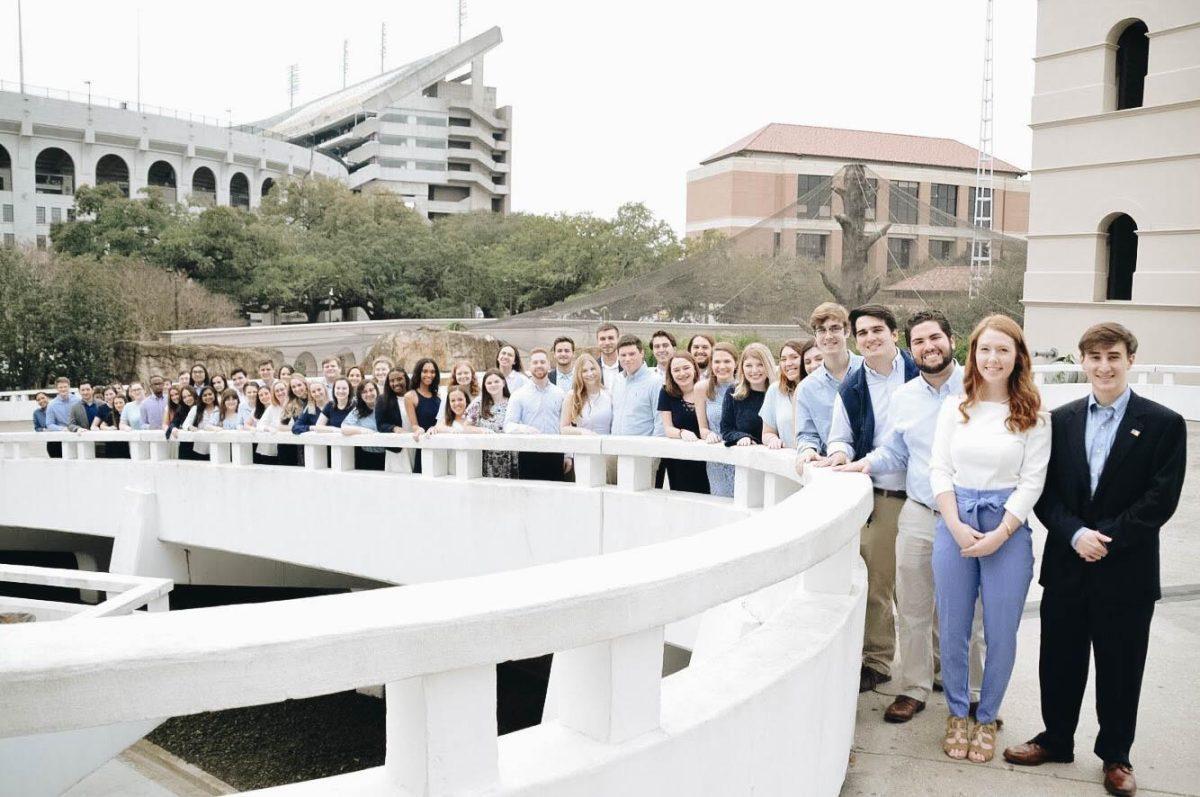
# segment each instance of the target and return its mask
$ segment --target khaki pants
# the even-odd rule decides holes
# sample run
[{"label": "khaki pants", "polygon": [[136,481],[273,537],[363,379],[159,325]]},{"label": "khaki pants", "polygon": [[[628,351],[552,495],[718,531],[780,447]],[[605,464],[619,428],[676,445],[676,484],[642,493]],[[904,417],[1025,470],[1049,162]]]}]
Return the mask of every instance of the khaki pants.
[{"label": "khaki pants", "polygon": [[905,501],[897,497],[886,497],[876,494],[871,518],[861,532],[860,553],[866,564],[868,577],[866,616],[863,650],[863,665],[884,675],[889,675],[896,648],[896,638],[894,600],[896,571],[896,545],[899,515]]},{"label": "khaki pants", "polygon": [[[898,519],[898,533],[895,544],[896,574],[895,592],[898,623],[899,672],[896,686],[900,689],[899,693],[923,702],[928,699],[940,658],[935,607],[932,556],[936,517],[932,510],[912,500],[903,503]],[[978,701],[983,671],[984,648],[981,603],[977,603],[971,638],[969,665],[969,685],[972,701]]]}]

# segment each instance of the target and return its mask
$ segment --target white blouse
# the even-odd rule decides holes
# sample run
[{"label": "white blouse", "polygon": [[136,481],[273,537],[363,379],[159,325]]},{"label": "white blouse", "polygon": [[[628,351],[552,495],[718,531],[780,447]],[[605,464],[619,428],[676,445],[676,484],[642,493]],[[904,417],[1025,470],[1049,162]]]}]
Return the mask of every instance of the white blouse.
[{"label": "white blouse", "polygon": [[964,423],[958,408],[964,397],[959,395],[946,397],[939,412],[930,463],[930,481],[934,496],[953,491],[955,486],[984,490],[1015,488],[1004,504],[1007,511],[1024,522],[1043,490],[1051,448],[1051,427],[1048,412],[1039,412],[1038,424],[1022,433],[1012,433],[1004,426],[1009,414],[1007,402],[978,402],[969,409],[969,421]]},{"label": "white blouse", "polygon": [[[263,415],[256,421],[255,431],[264,433],[277,431],[275,427],[279,424],[283,412],[279,405],[273,403],[265,408]],[[260,455],[273,457],[278,455],[278,448],[276,443],[259,443],[256,450]]]}]

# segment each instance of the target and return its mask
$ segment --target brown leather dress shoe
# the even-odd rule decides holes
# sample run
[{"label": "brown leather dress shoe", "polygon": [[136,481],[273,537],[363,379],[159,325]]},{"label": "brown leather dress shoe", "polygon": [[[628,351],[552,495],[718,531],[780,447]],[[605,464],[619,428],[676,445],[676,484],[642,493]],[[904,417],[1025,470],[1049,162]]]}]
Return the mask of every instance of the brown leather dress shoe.
[{"label": "brown leather dress shoe", "polygon": [[1006,748],[1003,754],[1004,759],[1010,763],[1025,766],[1035,766],[1045,763],[1053,762],[1060,763],[1069,763],[1073,760],[1073,756],[1057,756],[1034,740]]},{"label": "brown leather dress shoe", "polygon": [[884,719],[890,723],[905,723],[911,720],[914,716],[925,708],[926,703],[905,695],[901,695],[896,697],[892,704],[885,710]]},{"label": "brown leather dress shoe", "polygon": [[1104,785],[1108,793],[1117,797],[1132,797],[1136,792],[1137,788],[1131,765],[1112,762],[1105,762],[1103,767],[1105,775]]},{"label": "brown leather dress shoe", "polygon": [[885,683],[891,680],[890,675],[886,675],[866,666],[862,666],[860,673],[860,685],[859,692],[862,693],[873,689],[880,684]]}]

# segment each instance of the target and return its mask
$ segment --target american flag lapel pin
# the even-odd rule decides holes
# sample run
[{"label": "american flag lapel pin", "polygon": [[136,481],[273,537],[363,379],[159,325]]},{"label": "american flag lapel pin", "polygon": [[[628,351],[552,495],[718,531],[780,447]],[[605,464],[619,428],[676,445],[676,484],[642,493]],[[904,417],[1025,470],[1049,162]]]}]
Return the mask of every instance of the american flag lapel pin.
[{"label": "american flag lapel pin", "polygon": [[1139,437],[1140,435],[1140,430],[1135,428],[1130,430],[1131,435],[1135,437]]}]

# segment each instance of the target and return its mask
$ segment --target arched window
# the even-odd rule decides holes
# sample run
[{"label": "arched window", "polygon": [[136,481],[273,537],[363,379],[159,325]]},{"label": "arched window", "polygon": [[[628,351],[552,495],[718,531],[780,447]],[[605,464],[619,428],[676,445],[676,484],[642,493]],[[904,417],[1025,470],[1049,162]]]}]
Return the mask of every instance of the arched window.
[{"label": "arched window", "polygon": [[275,181],[270,177],[264,178],[261,188],[261,196],[265,198],[275,185]]},{"label": "arched window", "polygon": [[11,159],[7,150],[2,146],[0,146],[0,191],[12,191]]},{"label": "arched window", "polygon": [[40,152],[35,161],[35,193],[59,195],[74,195],[75,172],[72,158],[62,148],[50,147]]},{"label": "arched window", "polygon": [[211,207],[216,204],[216,178],[212,170],[207,167],[201,166],[194,171],[192,182],[192,202],[198,206]]},{"label": "arched window", "polygon": [[1107,277],[1106,300],[1131,300],[1133,279],[1137,258],[1137,224],[1129,215],[1119,214],[1107,226]]},{"label": "arched window", "polygon": [[129,170],[127,164],[121,157],[114,154],[107,154],[100,158],[96,166],[96,185],[112,184],[117,186],[124,197],[128,198],[130,186],[129,179]]},{"label": "arched window", "polygon": [[150,192],[164,202],[175,204],[177,200],[177,186],[175,169],[170,163],[161,160],[153,163],[148,170],[147,179],[147,185]]},{"label": "arched window", "polygon": [[230,178],[230,205],[233,207],[239,207],[245,209],[249,209],[250,205],[250,191],[248,179],[244,174],[237,172]]},{"label": "arched window", "polygon": [[1134,20],[1127,25],[1116,40],[1116,110],[1143,107],[1144,84],[1148,69],[1148,55],[1149,43],[1147,26],[1141,20]]}]

